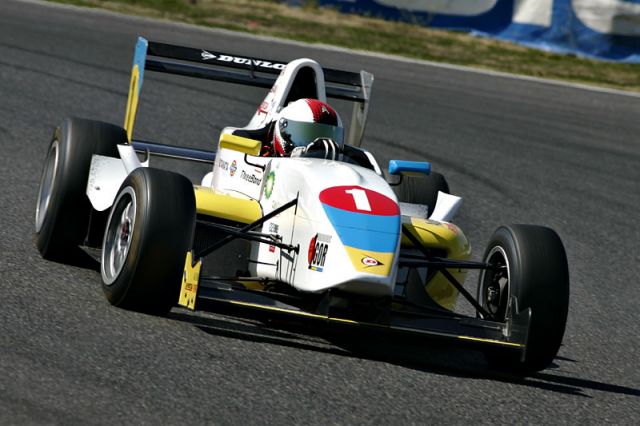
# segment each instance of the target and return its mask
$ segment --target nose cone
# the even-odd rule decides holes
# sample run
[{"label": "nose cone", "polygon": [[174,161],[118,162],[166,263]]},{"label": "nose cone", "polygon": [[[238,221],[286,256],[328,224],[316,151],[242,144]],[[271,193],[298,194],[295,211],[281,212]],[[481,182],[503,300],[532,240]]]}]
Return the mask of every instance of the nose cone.
[{"label": "nose cone", "polygon": [[358,271],[378,275],[386,276],[390,274],[394,256],[399,241],[400,225],[400,213],[398,205],[394,200],[376,191],[356,185],[328,187],[320,193],[320,201],[325,213],[332,224],[347,252],[354,267]]}]

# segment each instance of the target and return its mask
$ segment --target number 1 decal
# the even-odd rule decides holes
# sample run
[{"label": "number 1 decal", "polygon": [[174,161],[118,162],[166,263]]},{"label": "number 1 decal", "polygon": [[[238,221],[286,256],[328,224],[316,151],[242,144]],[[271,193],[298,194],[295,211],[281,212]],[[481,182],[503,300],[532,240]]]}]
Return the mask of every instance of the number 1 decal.
[{"label": "number 1 decal", "polygon": [[370,211],[372,210],[365,190],[361,189],[350,189],[345,191],[345,193],[352,195],[355,205],[356,209],[362,211]]}]

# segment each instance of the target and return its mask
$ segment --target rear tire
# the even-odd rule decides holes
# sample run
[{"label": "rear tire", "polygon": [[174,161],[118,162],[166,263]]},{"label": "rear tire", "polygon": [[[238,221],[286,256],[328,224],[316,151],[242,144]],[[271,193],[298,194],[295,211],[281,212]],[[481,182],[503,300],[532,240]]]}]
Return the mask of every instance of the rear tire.
[{"label": "rear tire", "polygon": [[539,371],[549,366],[560,348],[566,325],[569,301],[569,274],[565,249],[557,233],[549,228],[531,225],[512,225],[498,228],[494,233],[484,254],[484,262],[497,266],[506,266],[503,271],[484,270],[480,275],[478,289],[478,300],[486,310],[493,314],[497,321],[504,321],[510,297],[516,296],[520,312],[530,307],[532,311],[525,360],[521,361],[520,356],[496,350],[489,351],[484,354],[493,368],[525,373]]},{"label": "rear tire", "polygon": [[424,205],[428,206],[428,214],[432,213],[436,204],[439,191],[449,194],[449,186],[446,180],[442,174],[436,172],[432,172],[427,176],[423,177],[403,176],[402,181],[399,185],[393,187],[399,202]]},{"label": "rear tire", "polygon": [[84,240],[87,235],[92,208],[86,193],[86,189],[92,154],[118,157],[117,144],[127,141],[125,130],[112,124],[76,118],[69,118],[64,121],[61,126],[55,129],[44,166],[36,205],[35,234],[36,246],[45,259],[64,261],[73,255],[74,251]]},{"label": "rear tire", "polygon": [[196,220],[195,199],[192,183],[184,176],[163,170],[147,168],[138,168],[129,175],[123,183],[110,212],[103,240],[101,264],[102,287],[106,297],[112,305],[127,309],[157,314],[167,313],[178,300],[186,253],[191,249]]}]

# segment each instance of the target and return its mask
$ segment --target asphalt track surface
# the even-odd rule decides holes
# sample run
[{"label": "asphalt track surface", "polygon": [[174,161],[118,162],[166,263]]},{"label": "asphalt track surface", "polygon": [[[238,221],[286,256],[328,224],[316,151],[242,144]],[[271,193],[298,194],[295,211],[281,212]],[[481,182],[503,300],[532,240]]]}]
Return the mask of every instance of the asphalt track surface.
[{"label": "asphalt track surface", "polygon": [[[616,94],[262,40],[179,25],[65,7],[3,0],[0,6],[0,222],[0,424],[176,424],[181,422],[224,424],[358,424],[539,423],[636,424],[640,403],[639,227],[640,183],[640,97]],[[552,367],[525,379],[489,371],[481,354],[440,347],[390,347],[380,340],[355,354],[316,333],[207,314],[190,315],[177,309],[167,318],[129,312],[109,306],[101,292],[98,274],[90,268],[42,261],[32,241],[34,208],[42,161],[54,126],[67,116],[81,116],[117,123],[123,120],[133,45],[138,34],[156,40],[278,59],[310,56],[327,66],[374,72],[376,79],[365,145],[384,162],[391,158],[426,159],[447,176],[453,192],[466,198],[458,223],[467,233],[479,256],[492,231],[502,223],[541,223],[557,229],[567,248],[571,277],[571,307],[564,343]],[[190,146],[211,147],[220,129],[227,125],[244,125],[264,93],[256,90],[210,82],[147,75],[137,132],[141,138],[167,142],[185,141]],[[202,171],[191,168],[187,172],[195,176]]]}]

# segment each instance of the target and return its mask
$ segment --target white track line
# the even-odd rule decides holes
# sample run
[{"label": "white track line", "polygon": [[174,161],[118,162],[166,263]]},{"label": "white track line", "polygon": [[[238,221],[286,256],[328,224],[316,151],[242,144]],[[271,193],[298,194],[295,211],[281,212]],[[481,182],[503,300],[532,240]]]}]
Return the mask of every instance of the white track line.
[{"label": "white track line", "polygon": [[404,57],[388,54],[344,48],[320,43],[312,43],[302,42],[261,35],[256,35],[224,29],[200,26],[192,24],[140,16],[128,15],[104,9],[84,7],[60,3],[54,3],[44,0],[9,0],[16,2],[35,4],[46,7],[71,10],[87,14],[102,15],[140,22],[159,24],[214,34],[219,34],[252,40],[258,40],[287,45],[325,50],[387,60],[392,61],[471,73],[489,76],[532,82],[607,94],[640,98],[640,93],[562,81],[489,70],[418,59]]}]

